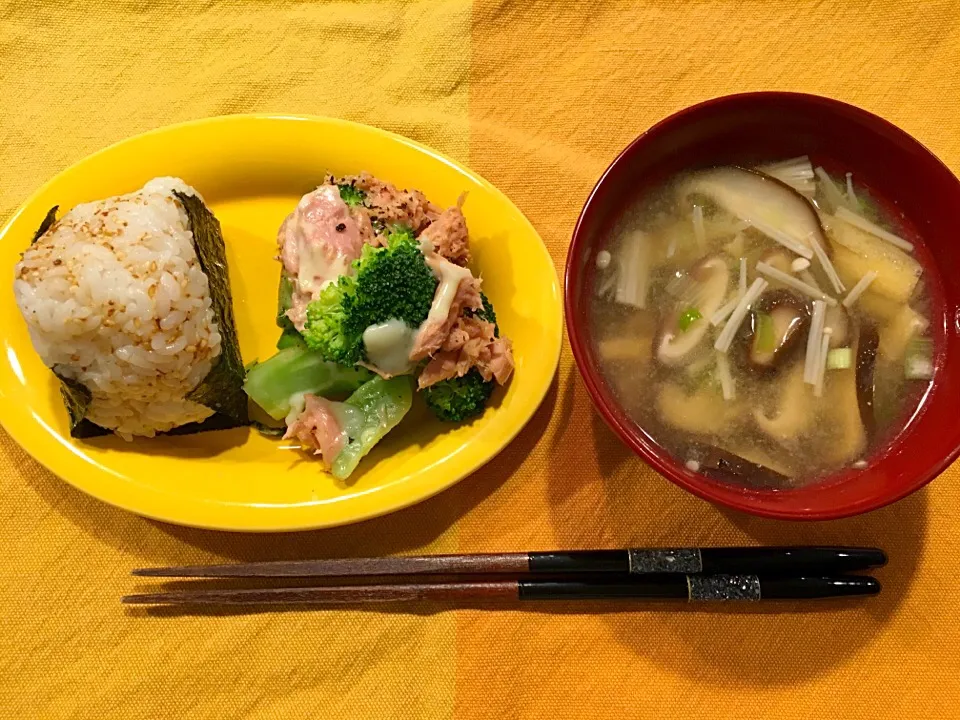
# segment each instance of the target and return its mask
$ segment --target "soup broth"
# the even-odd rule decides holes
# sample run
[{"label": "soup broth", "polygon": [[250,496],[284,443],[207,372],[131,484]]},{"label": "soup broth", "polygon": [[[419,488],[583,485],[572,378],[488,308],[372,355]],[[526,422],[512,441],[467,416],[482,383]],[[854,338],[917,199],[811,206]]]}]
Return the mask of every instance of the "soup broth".
[{"label": "soup broth", "polygon": [[923,397],[934,373],[932,343],[929,337],[930,300],[922,267],[894,222],[851,175],[831,176],[802,156],[757,168],[719,167],[678,174],[633,202],[612,228],[606,245],[595,254],[596,276],[589,312],[595,353],[606,382],[630,417],[661,445],[691,469],[727,481],[761,487],[787,488],[807,484],[848,466],[865,467],[870,454],[901,431]]}]

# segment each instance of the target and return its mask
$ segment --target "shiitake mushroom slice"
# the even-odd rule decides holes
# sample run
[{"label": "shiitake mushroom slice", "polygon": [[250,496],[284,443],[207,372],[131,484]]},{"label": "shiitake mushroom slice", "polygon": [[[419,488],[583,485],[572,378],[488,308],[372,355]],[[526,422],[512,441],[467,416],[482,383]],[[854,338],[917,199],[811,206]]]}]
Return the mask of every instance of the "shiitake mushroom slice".
[{"label": "shiitake mushroom slice", "polygon": [[861,420],[868,438],[872,438],[876,430],[876,421],[874,407],[875,385],[875,374],[879,334],[874,324],[868,321],[863,321],[860,325],[858,334],[856,358],[856,380],[857,398]]},{"label": "shiitake mushroom slice", "polygon": [[[709,255],[698,262],[690,269],[689,276],[692,282],[671,311],[664,316],[654,340],[654,355],[661,364],[670,367],[686,365],[697,357],[706,345],[705,339],[710,326],[709,319],[722,305],[730,282],[730,272],[725,260],[720,255]],[[691,310],[696,311],[697,318],[684,315]]]},{"label": "shiitake mushroom slice", "polygon": [[806,299],[788,289],[769,290],[760,296],[741,326],[735,347],[734,359],[742,369],[758,376],[773,375],[790,361],[802,345],[811,320],[810,306]]},{"label": "shiitake mushroom slice", "polygon": [[[716,480],[753,487],[774,488],[790,487],[790,478],[765,466],[748,460],[740,456],[709,444],[697,443],[687,448],[685,457],[696,463],[696,472]],[[695,469],[688,465],[691,470]]]},{"label": "shiitake mushroom slice", "polygon": [[793,188],[777,179],[758,171],[734,166],[712,168],[694,173],[677,188],[681,202],[688,202],[691,196],[701,195],[797,254],[809,259],[814,257],[809,238],[814,238],[829,255],[830,247],[815,207],[808,199]]}]

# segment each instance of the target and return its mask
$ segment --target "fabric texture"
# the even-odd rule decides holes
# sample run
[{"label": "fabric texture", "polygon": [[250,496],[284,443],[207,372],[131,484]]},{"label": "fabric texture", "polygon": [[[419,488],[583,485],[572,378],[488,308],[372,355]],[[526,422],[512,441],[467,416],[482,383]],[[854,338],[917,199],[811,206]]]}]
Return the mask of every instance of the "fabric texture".
[{"label": "fabric texture", "polygon": [[[960,715],[960,613],[954,560],[960,553],[960,468],[953,466],[931,486],[889,508],[846,521],[800,524],[762,520],[718,509],[671,486],[629,453],[599,420],[565,348],[558,377],[545,403],[522,434],[486,468],[434,499],[393,515],[347,528],[279,536],[236,535],[179,528],[145,520],[94,501],[53,477],[0,433],[0,717],[7,718],[566,718],[951,718]],[[458,158],[506,192],[533,221],[561,270],[575,218],[592,184],[619,149],[651,123],[692,102],[739,90],[785,89],[815,92],[857,104],[900,125],[960,172],[960,3],[947,1],[850,3],[785,0],[582,1],[565,3],[471,0],[314,3],[290,1],[118,2],[43,2],[0,8],[0,220],[42,182],[72,162],[122,137],[184,119],[234,112],[263,111],[336,115],[398,131]],[[838,543],[879,545],[889,551],[892,563],[878,573],[885,591],[873,601],[708,609],[682,606],[555,605],[524,609],[460,609],[153,616],[124,610],[116,599],[137,586],[127,574],[138,565],[376,554],[730,543]]]}]

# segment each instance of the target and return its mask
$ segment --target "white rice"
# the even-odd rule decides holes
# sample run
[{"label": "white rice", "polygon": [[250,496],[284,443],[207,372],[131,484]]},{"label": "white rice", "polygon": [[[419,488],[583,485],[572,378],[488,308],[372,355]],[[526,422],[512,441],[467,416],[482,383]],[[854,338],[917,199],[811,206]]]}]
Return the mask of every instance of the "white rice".
[{"label": "white rice", "polygon": [[221,339],[215,319],[206,275],[202,272],[192,242],[187,215],[171,192],[198,193],[177,178],[156,178],[136,192],[78,206],[66,214],[26,251],[15,269],[14,295],[27,324],[32,341],[43,362],[64,376],[82,382],[93,394],[86,418],[129,439],[133,435],[151,436],[183,424],[207,419],[213,411],[184,397],[206,376],[221,351]]}]

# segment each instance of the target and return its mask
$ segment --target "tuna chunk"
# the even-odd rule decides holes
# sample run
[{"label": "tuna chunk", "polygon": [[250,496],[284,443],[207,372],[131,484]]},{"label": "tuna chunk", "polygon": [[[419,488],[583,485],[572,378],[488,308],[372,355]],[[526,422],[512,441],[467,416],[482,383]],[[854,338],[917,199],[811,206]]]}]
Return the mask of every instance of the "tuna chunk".
[{"label": "tuna chunk", "polygon": [[378,236],[375,234],[371,223],[369,211],[365,208],[361,207],[350,207],[350,213],[357,225],[360,237],[363,243],[377,247],[381,245]]},{"label": "tuna chunk", "polygon": [[440,255],[457,265],[466,266],[470,260],[470,255],[468,231],[465,219],[461,209],[464,198],[462,195],[456,206],[443,211],[422,233],[421,239],[429,240]]},{"label": "tuna chunk", "polygon": [[457,320],[465,309],[476,310],[482,308],[482,299],[480,293],[480,280],[473,277],[469,270],[455,265],[435,252],[428,251],[425,256],[427,264],[431,267],[439,281],[428,317],[419,330],[409,357],[411,361],[417,362],[431,355],[443,346]]},{"label": "tuna chunk", "polygon": [[423,193],[418,190],[398,190],[394,185],[379,180],[368,173],[364,172],[354,176],[346,176],[339,178],[328,176],[327,182],[333,184],[350,184],[366,193],[363,205],[369,212],[370,220],[386,225],[393,224],[402,224],[410,228],[417,234],[442,214],[439,208],[429,202]]},{"label": "tuna chunk", "polygon": [[325,399],[311,394],[306,394],[304,410],[292,420],[288,419],[288,427],[283,439],[296,439],[304,449],[313,449],[315,454],[320,455],[326,464],[330,466],[347,441],[347,437],[333,412],[331,403]]},{"label": "tuna chunk", "polygon": [[418,190],[400,190],[390,183],[384,182],[363,171],[360,175],[337,177],[328,174],[325,182],[330,185],[350,185],[364,191],[365,197],[362,206],[350,208],[357,222],[364,242],[376,246],[383,245],[381,234],[377,234],[376,226],[383,228],[392,224],[402,224],[412,229],[414,233],[430,240],[439,254],[457,265],[465,266],[470,260],[468,229],[461,209],[465,195],[459,199],[456,206],[443,210],[427,200],[424,194]]},{"label": "tuna chunk", "polygon": [[475,367],[486,381],[493,379],[501,385],[507,382],[514,369],[511,343],[508,339],[495,336],[495,328],[493,324],[475,317],[464,315],[456,320],[440,350],[435,353],[419,377],[419,387],[423,389],[440,381],[456,377],[461,377]]}]

